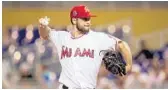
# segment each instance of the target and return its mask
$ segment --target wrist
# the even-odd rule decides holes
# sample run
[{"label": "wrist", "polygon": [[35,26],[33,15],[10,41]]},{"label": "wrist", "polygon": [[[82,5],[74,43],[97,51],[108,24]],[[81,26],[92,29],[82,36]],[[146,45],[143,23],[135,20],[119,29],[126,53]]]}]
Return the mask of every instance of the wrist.
[{"label": "wrist", "polygon": [[131,67],[132,66],[128,65],[126,67],[126,73],[130,72],[131,71]]}]

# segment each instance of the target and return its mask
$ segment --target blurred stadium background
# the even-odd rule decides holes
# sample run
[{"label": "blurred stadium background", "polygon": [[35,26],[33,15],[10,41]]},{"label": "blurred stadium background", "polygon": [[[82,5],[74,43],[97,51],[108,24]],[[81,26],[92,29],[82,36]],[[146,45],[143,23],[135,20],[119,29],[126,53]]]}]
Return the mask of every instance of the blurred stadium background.
[{"label": "blurred stadium background", "polygon": [[2,39],[2,74],[3,88],[57,88],[58,84],[58,80],[61,69],[57,54],[57,50],[51,42],[42,40],[39,37],[38,29],[37,27],[38,23],[38,19],[44,16],[48,16],[51,20],[50,24],[52,28],[64,30],[70,30],[70,23],[69,12],[72,6],[82,4],[87,5],[93,13],[97,15],[98,17],[92,19],[92,26],[93,30],[108,33],[128,42],[131,48],[133,55],[133,66],[132,71],[128,75],[124,77],[120,77],[114,76],[105,70],[103,66],[100,68],[100,72],[98,78],[98,84],[97,88],[149,88],[168,88],[168,2],[162,1],[163,2],[157,1],[150,2],[144,1],[140,2],[140,1],[119,2],[113,1],[91,1],[87,2],[81,1],[79,2],[75,1],[71,2],[67,1],[49,1],[44,2],[21,1],[23,2],[15,1],[2,1],[2,26],[3,24],[2,31],[3,34]]}]

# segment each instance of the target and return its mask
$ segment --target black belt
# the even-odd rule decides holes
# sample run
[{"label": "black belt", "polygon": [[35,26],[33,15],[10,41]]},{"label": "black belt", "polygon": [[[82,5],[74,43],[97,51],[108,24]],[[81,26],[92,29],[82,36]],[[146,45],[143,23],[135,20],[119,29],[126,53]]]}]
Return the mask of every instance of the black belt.
[{"label": "black belt", "polygon": [[[63,84],[62,88],[64,89],[68,89],[68,87],[67,86]],[[93,89],[95,89],[94,87]]]},{"label": "black belt", "polygon": [[64,89],[68,89],[68,87],[67,86],[63,84],[62,88]]}]

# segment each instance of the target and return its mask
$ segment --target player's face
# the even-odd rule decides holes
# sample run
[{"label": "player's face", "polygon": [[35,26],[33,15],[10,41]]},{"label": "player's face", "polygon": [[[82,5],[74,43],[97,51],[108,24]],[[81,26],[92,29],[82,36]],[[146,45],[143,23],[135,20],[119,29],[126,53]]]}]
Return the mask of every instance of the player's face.
[{"label": "player's face", "polygon": [[84,33],[88,32],[90,29],[91,23],[90,18],[78,18],[77,21],[76,26],[78,30]]}]

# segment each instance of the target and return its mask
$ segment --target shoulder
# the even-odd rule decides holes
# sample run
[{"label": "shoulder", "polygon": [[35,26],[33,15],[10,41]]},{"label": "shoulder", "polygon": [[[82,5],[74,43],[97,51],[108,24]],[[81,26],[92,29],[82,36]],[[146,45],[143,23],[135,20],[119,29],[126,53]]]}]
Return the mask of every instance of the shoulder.
[{"label": "shoulder", "polygon": [[59,32],[57,33],[64,34],[69,34],[69,32],[68,31],[60,30],[56,32]]},{"label": "shoulder", "polygon": [[69,33],[68,31],[62,30],[57,30],[53,29],[52,28],[51,33],[56,33],[61,35],[65,35]]},{"label": "shoulder", "polygon": [[115,37],[109,34],[104,32],[100,32],[92,31],[92,34],[97,37],[103,39],[108,39],[113,38]]},{"label": "shoulder", "polygon": [[100,37],[106,36],[108,35],[104,32],[99,32],[91,30],[90,33],[95,36]]},{"label": "shoulder", "polygon": [[104,39],[117,41],[121,41],[121,40],[114,36],[110,34],[103,32],[101,32],[91,31],[92,35],[96,36],[96,37],[104,40]]}]

